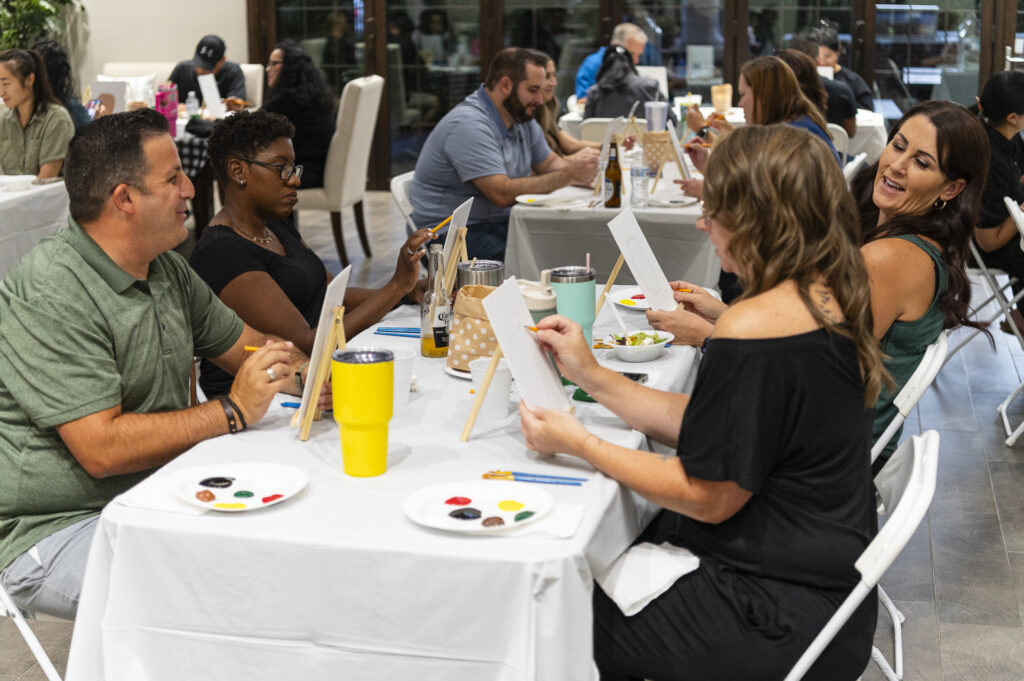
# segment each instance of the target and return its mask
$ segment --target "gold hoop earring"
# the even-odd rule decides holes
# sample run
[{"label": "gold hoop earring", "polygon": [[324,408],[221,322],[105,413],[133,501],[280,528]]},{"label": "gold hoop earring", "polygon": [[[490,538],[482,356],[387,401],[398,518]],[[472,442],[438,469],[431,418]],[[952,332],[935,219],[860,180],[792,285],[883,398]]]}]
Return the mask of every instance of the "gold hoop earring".
[{"label": "gold hoop earring", "polygon": [[937,211],[941,211],[947,206],[947,201],[940,198],[933,204],[933,208]]}]

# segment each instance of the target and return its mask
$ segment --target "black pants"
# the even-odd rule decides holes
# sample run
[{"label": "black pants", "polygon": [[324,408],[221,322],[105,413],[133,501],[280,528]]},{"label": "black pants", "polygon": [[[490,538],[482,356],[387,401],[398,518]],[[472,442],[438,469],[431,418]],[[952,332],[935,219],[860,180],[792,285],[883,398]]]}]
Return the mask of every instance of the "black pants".
[{"label": "black pants", "polygon": [[990,252],[985,251],[974,241],[984,263],[987,267],[1001,269],[1017,281],[1012,287],[1015,294],[1024,289],[1024,253],[1021,249],[1020,239],[1015,237],[999,248]]},{"label": "black pants", "polygon": [[467,229],[467,251],[470,259],[477,258],[483,260],[491,260],[504,261],[508,230],[508,218],[503,221],[490,222],[473,224]]}]

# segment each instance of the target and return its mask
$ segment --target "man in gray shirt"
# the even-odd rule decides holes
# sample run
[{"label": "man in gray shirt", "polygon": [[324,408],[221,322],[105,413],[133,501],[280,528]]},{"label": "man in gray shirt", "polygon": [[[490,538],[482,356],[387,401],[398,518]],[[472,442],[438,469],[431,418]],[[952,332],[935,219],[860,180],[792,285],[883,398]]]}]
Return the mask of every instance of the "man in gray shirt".
[{"label": "man in gray shirt", "polygon": [[547,193],[571,184],[590,184],[597,171],[599,154],[593,148],[562,159],[549,148],[534,115],[543,102],[542,92],[545,82],[546,55],[521,48],[505,48],[494,57],[484,84],[442,118],[427,140],[418,160],[410,190],[414,221],[418,227],[434,226],[450,215],[455,208],[469,198],[475,198],[468,222],[467,245],[470,258],[503,260],[508,227],[509,213],[517,195],[528,193]]}]

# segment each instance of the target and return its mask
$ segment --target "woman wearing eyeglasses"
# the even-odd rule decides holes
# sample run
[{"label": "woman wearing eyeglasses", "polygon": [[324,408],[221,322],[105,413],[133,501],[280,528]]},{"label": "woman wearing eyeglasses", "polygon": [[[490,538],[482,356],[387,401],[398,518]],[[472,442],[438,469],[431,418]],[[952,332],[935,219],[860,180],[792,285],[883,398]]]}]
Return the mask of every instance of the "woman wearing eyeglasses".
[{"label": "woman wearing eyeglasses", "polygon": [[[224,190],[224,205],[204,231],[189,262],[225,304],[232,308],[250,326],[291,341],[308,355],[312,351],[315,329],[331,275],[314,252],[306,245],[289,218],[296,203],[304,167],[296,164],[291,140],[296,128],[283,116],[263,111],[238,113],[217,123],[208,141],[211,168]],[[351,337],[374,323],[416,289],[423,244],[434,237],[426,230],[419,230],[407,238],[400,251],[394,276],[381,290],[348,287],[344,302],[346,310],[344,322],[346,337]],[[206,360],[201,365],[200,385],[208,398],[229,390],[232,377]]]}]

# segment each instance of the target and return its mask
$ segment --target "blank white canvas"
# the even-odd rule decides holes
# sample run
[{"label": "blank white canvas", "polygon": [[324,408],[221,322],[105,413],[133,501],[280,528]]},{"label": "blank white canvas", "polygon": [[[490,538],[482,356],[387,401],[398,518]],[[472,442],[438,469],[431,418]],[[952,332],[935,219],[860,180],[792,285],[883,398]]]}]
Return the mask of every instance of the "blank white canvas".
[{"label": "blank white canvas", "polygon": [[315,408],[319,395],[312,395],[316,376],[321,362],[324,347],[332,320],[334,307],[344,305],[344,298],[351,270],[351,264],[331,281],[327,288],[317,328],[300,407],[292,421],[293,426],[300,425],[308,408]]},{"label": "blank white canvas", "polygon": [[659,310],[675,310],[677,306],[670,285],[636,219],[630,210],[625,209],[607,224],[635,280],[652,308]]},{"label": "blank white canvas", "polygon": [[226,114],[226,109],[221,99],[220,93],[213,74],[204,74],[198,76],[198,80],[208,115],[216,119],[222,119]]},{"label": "blank white canvas", "polygon": [[665,125],[670,135],[672,149],[683,175],[684,179],[691,179],[688,167],[683,157],[679,139],[673,123],[670,119]]},{"label": "blank white canvas", "polygon": [[493,291],[482,301],[495,336],[507,361],[521,398],[530,406],[567,411],[571,410],[571,403],[551,363],[527,328],[534,324],[515,278],[510,276],[504,283]]},{"label": "blank white canvas", "polygon": [[470,198],[456,208],[452,215],[452,219],[449,224],[443,250],[443,259],[446,268],[450,258],[455,243],[454,238],[459,228],[463,228],[467,226],[468,220],[472,205],[474,199]]}]

